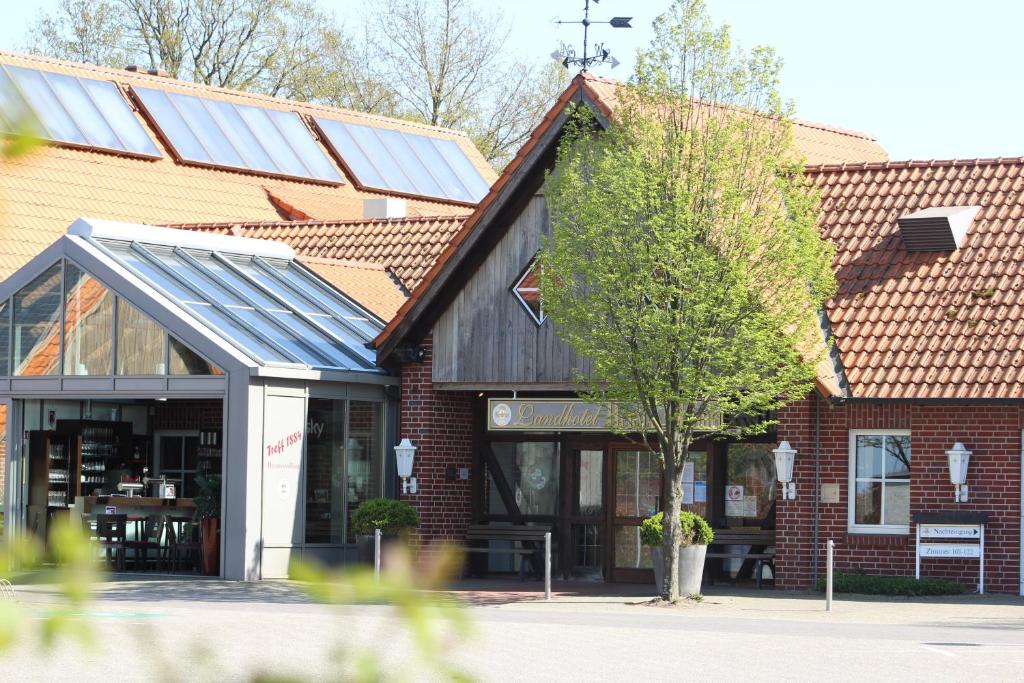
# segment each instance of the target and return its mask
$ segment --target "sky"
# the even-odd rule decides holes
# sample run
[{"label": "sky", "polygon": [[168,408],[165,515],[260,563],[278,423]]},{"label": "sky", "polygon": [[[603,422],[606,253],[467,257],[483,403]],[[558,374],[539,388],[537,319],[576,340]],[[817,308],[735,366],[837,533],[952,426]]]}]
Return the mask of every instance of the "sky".
[{"label": "sky", "polygon": [[[783,59],[782,94],[795,102],[799,118],[866,132],[876,137],[894,159],[933,159],[1024,155],[1024,68],[1019,27],[1024,26],[1024,1],[997,0],[707,0],[714,22],[729,24],[739,46],[772,45]],[[522,60],[543,60],[564,41],[579,46],[583,34],[579,26],[553,24],[555,18],[570,20],[582,17],[583,0],[477,0],[481,7],[499,7],[512,26],[506,49]],[[604,0],[592,6],[591,19],[632,16],[632,30],[593,26],[592,37],[605,43],[622,63],[618,68],[600,67],[593,72],[622,79],[630,75],[636,50],[651,40],[651,21],[668,6],[668,0]],[[16,49],[23,44],[24,30],[40,10],[55,7],[57,0],[0,0],[4,8],[0,31],[0,49]],[[373,10],[374,0],[318,0],[351,27],[357,25],[359,13]]]}]

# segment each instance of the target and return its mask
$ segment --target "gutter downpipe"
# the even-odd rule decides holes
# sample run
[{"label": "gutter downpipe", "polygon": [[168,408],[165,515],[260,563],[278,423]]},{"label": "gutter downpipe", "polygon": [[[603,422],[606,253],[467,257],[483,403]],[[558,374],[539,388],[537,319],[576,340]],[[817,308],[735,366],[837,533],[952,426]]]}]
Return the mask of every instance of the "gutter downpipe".
[{"label": "gutter downpipe", "polygon": [[815,476],[815,489],[813,499],[813,532],[812,555],[812,585],[816,584],[819,577],[820,513],[821,467],[820,454],[821,442],[820,438],[821,398],[818,392],[814,392],[815,414],[815,447],[814,454]]},{"label": "gutter downpipe", "polygon": [[[1022,458],[1021,465],[1021,506],[1020,510],[1021,524],[1020,549],[1020,571],[1019,575],[1020,583],[1020,595],[1024,597],[1024,458]],[[1024,452],[1024,431],[1022,431],[1022,452]]]}]

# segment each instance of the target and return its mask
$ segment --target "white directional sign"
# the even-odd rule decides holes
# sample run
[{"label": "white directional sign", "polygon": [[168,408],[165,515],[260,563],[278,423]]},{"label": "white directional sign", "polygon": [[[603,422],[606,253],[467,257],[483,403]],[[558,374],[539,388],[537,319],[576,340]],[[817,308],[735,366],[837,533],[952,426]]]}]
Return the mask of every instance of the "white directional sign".
[{"label": "white directional sign", "polygon": [[977,544],[959,544],[938,543],[934,544],[923,544],[919,547],[920,557],[943,558],[979,558],[981,555],[981,547]]},{"label": "white directional sign", "polygon": [[921,524],[921,537],[924,539],[951,539],[976,540],[980,538],[982,528],[978,525],[927,525]]}]

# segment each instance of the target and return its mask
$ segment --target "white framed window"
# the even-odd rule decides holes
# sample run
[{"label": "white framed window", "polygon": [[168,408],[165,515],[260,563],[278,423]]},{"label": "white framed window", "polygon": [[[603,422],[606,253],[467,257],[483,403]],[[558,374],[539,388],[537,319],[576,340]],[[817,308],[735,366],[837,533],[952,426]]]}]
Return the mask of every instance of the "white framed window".
[{"label": "white framed window", "polygon": [[850,430],[849,488],[849,509],[848,526],[850,531],[856,533],[899,534],[909,533],[910,509],[911,433],[907,430]]}]

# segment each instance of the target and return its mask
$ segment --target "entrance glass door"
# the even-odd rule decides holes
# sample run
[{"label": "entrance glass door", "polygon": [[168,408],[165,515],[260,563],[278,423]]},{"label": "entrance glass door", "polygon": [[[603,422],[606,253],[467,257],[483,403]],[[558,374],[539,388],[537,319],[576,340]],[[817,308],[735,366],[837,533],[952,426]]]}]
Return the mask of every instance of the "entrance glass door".
[{"label": "entrance glass door", "polygon": [[612,517],[612,579],[618,581],[649,581],[652,564],[650,548],[641,545],[639,526],[644,518],[656,513],[661,507],[661,467],[659,454],[646,450],[615,450],[613,454],[612,484],[614,505]]},{"label": "entrance glass door", "polygon": [[572,473],[573,485],[572,503],[567,526],[570,532],[571,556],[567,561],[572,577],[600,579],[604,576],[605,553],[604,494],[605,449],[577,449],[573,452]]}]

